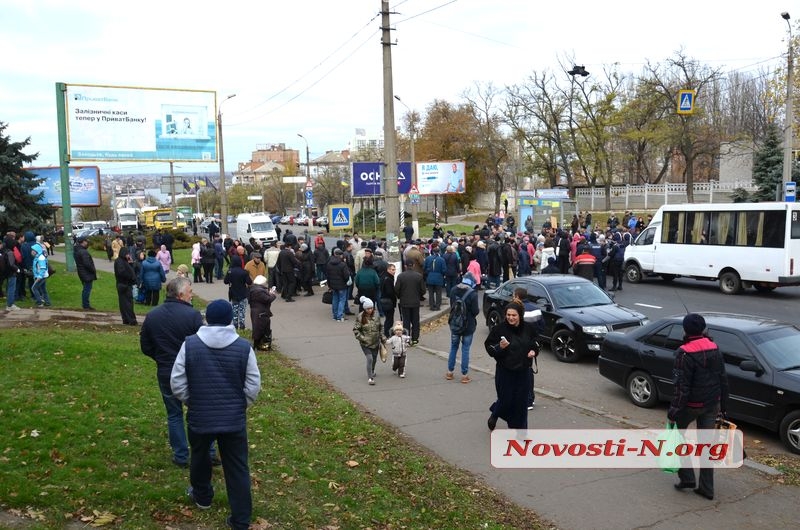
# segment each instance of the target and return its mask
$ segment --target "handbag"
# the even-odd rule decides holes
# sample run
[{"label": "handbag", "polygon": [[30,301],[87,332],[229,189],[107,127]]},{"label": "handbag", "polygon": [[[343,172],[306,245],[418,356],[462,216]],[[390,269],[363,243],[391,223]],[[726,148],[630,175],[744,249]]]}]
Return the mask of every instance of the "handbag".
[{"label": "handbag", "polygon": [[388,355],[387,347],[386,347],[385,343],[381,342],[379,344],[379,354],[381,361],[385,363],[387,361]]},{"label": "handbag", "polygon": [[322,303],[324,304],[328,304],[328,305],[332,304],[333,295],[333,291],[329,290],[328,290],[323,293],[322,298]]},{"label": "handbag", "polygon": [[664,440],[663,450],[658,459],[659,466],[665,473],[677,473],[681,466],[681,459],[676,453],[675,448],[683,442],[682,436],[675,423],[667,421],[666,428],[658,437],[657,440]]},{"label": "handbag", "polygon": [[346,285],[349,287],[353,285],[353,281],[351,276],[348,276],[348,281],[347,279]]}]

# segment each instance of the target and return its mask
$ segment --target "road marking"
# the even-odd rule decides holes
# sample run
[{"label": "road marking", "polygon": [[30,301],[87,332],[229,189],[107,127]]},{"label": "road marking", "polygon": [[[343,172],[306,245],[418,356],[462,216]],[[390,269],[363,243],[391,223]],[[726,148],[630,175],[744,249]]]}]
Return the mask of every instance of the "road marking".
[{"label": "road marking", "polygon": [[639,306],[644,307],[658,309],[663,309],[663,307],[661,306],[652,305],[640,303],[633,304]]}]

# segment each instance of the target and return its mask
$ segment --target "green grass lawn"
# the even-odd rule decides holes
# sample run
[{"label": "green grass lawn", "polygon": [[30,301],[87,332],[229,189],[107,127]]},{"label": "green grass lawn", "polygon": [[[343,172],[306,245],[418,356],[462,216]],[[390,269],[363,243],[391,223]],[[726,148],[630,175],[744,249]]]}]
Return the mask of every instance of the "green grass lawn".
[{"label": "green grass lawn", "polygon": [[[197,510],[185,495],[189,473],[173,465],[166,433],[166,418],[155,377],[155,364],[139,352],[137,332],[123,326],[77,326],[50,323],[46,329],[29,326],[0,330],[5,367],[0,374],[0,414],[2,450],[0,454],[0,508],[33,521],[31,528],[60,528],[70,519],[89,525],[139,529],[221,527],[228,512],[222,472],[216,468],[213,480],[217,494],[210,511]],[[250,461],[253,489],[255,528],[542,528],[536,515],[509,502],[466,473],[448,465],[360,409],[320,379],[304,371],[278,353],[259,355],[263,386],[258,400],[249,412]]]}]

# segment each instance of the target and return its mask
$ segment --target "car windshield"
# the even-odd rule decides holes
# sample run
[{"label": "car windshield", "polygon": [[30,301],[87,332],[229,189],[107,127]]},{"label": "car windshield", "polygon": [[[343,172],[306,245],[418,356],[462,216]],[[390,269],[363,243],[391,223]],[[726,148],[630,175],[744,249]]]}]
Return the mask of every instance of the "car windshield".
[{"label": "car windshield", "polygon": [[613,302],[604,291],[594,284],[588,283],[580,283],[557,285],[551,287],[551,294],[554,305],[562,309],[612,304]]},{"label": "car windshield", "polygon": [[800,366],[800,330],[792,326],[786,326],[779,328],[754,334],[750,337],[753,342],[765,357],[776,370],[780,370],[795,369]]},{"label": "car windshield", "polygon": [[256,232],[273,231],[274,227],[271,221],[263,221],[261,222],[250,222],[251,231]]}]

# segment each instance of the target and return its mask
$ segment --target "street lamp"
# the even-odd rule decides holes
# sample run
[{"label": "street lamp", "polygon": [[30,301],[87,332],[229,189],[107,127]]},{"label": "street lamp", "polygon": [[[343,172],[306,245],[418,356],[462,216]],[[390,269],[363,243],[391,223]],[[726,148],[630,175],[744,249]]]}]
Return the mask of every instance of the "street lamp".
[{"label": "street lamp", "polygon": [[[305,143],[306,147],[306,176],[307,178],[306,183],[307,187],[310,180],[310,164],[309,149],[309,145],[307,140],[302,134],[298,133],[297,136],[303,139]],[[307,206],[303,208],[308,216]]]},{"label": "street lamp", "polygon": [[221,109],[224,102],[236,96],[236,94],[231,94],[224,99],[220,104],[218,108],[217,121],[217,129],[219,151],[218,156],[219,160],[219,164],[220,210],[222,229],[222,233],[228,234],[227,211],[227,196],[225,179],[224,156],[222,125],[222,114]]},{"label": "street lamp", "polygon": [[[417,189],[417,178],[415,158],[415,144],[416,124],[414,118],[414,114],[410,108],[407,106],[397,94],[393,97],[406,108],[409,114],[410,151],[411,163],[411,169],[412,187]],[[418,210],[419,208],[418,201],[414,201],[411,206],[412,208],[412,225],[416,234],[418,230]],[[403,225],[405,220],[401,220]]]},{"label": "street lamp", "polygon": [[[574,65],[572,69],[567,72],[571,77],[571,89],[569,103],[569,122],[570,132],[574,144],[575,138],[575,133],[573,112],[574,88],[576,81],[576,76],[587,77],[591,74],[586,70],[584,65]],[[567,172],[568,177],[571,172]],[[573,185],[569,182],[570,187]]]},{"label": "street lamp", "polygon": [[[793,159],[792,155],[793,143],[793,47],[792,29],[790,21],[790,16],[788,12],[784,12],[780,15],[787,23],[789,35],[787,66],[787,92],[785,114],[786,123],[784,129],[783,178],[783,183],[792,182],[792,163]],[[785,184],[784,189],[779,195],[785,199]]]}]

